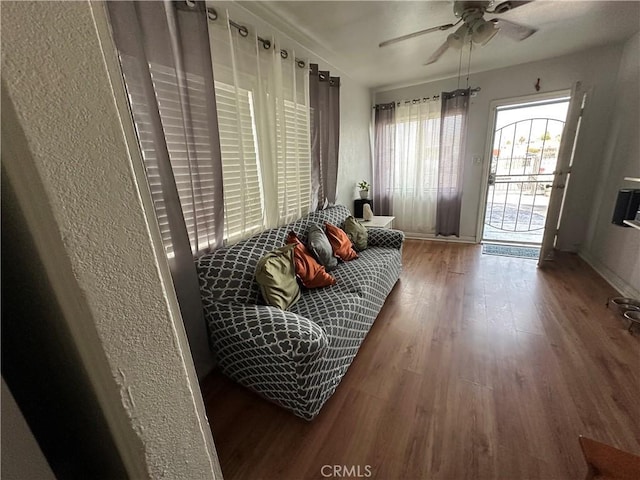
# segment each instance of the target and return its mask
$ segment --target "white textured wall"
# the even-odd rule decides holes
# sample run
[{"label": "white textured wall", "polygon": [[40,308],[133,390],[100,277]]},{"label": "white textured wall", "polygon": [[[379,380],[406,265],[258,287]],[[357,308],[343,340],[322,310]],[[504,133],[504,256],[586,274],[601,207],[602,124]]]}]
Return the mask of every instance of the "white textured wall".
[{"label": "white textured wall", "polygon": [[3,161],[49,276],[126,466],[132,478],[214,479],[219,469],[174,294],[163,287],[161,274],[167,270],[155,229],[149,230],[134,172],[141,172],[139,159],[129,157],[89,2],[2,2],[2,65],[3,115],[6,101],[15,105],[15,120],[3,126],[3,141],[8,138],[10,157]]},{"label": "white textured wall", "polygon": [[341,119],[338,180],[337,187],[337,203],[347,205],[353,212],[353,200],[359,197],[358,190],[356,184],[363,179],[372,184],[372,166],[371,159],[370,126],[372,115],[371,95],[368,88],[364,88],[347,77],[342,80],[341,89]]},{"label": "white textured wall", "polygon": [[1,463],[2,479],[7,480],[55,480],[55,476],[50,467],[9,389],[2,377],[1,386],[1,434],[1,448],[2,454]]},{"label": "white textured wall", "polygon": [[598,174],[598,179],[593,211],[590,220],[588,239],[580,253],[616,287],[625,295],[640,299],[640,231],[613,225],[611,219],[618,190],[624,188],[640,189],[640,183],[625,181],[623,177],[640,177],[640,32],[625,43],[615,88],[611,93],[611,100],[615,105],[609,128],[606,131],[605,150]]},{"label": "white textured wall", "polygon": [[[474,155],[482,156],[485,163],[489,161],[485,156],[490,117],[490,105],[492,101],[561,90],[570,89],[573,82],[581,80],[587,89],[592,89],[589,106],[584,119],[572,179],[573,184],[566,205],[567,214],[561,230],[561,240],[565,249],[576,250],[584,239],[589,215],[593,199],[592,195],[602,157],[609,117],[612,110],[610,94],[613,87],[620,57],[621,46],[613,46],[588,51],[573,55],[470,75],[470,86],[483,89],[472,99],[470,108],[461,218],[461,237],[468,240],[474,240],[479,219],[479,204],[482,190],[486,188],[482,175],[482,166],[473,164],[471,160]],[[457,87],[457,79],[453,78],[414,86],[379,92],[375,95],[375,103],[385,103],[394,100],[411,99],[438,94],[443,91],[451,91]],[[537,93],[534,88],[537,78],[541,79],[541,90]],[[461,85],[466,85],[464,76]]]}]

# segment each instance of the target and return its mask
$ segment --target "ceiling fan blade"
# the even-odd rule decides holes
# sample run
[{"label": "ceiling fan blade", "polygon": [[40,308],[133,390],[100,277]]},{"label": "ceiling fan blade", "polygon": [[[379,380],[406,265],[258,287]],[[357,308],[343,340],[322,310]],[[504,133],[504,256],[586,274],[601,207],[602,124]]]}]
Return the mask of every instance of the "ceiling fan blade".
[{"label": "ceiling fan blade", "polygon": [[492,13],[499,14],[504,13],[513,9],[527,4],[532,2],[532,0],[525,1],[507,1],[501,2],[494,7],[493,10],[487,10],[487,13]]},{"label": "ceiling fan blade", "polygon": [[429,65],[436,62],[448,49],[449,48],[449,44],[446,40],[431,56],[424,65]]},{"label": "ceiling fan blade", "polygon": [[455,24],[447,24],[422,30],[409,34],[394,38],[380,43],[378,47],[383,47],[391,44],[399,42],[422,35],[433,32],[440,31],[444,31],[449,29],[455,26],[458,22]]},{"label": "ceiling fan blade", "polygon": [[520,41],[524,40],[532,35],[537,32],[537,29],[503,19],[491,19],[491,22],[495,23],[502,33],[513,40]]}]

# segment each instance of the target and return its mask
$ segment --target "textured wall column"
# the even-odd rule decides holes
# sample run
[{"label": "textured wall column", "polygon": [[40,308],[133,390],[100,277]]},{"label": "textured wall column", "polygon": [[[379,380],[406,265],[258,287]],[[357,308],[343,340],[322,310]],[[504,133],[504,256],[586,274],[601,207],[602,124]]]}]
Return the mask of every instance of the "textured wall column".
[{"label": "textured wall column", "polygon": [[131,478],[213,479],[221,475],[177,304],[153,219],[145,214],[143,206],[151,200],[145,184],[137,183],[143,168],[137,154],[130,157],[125,136],[131,137],[130,125],[122,126],[106,67],[114,54],[100,30],[105,31],[103,5],[84,2],[2,2],[2,138],[9,143],[2,159],[50,280],[125,465]]}]

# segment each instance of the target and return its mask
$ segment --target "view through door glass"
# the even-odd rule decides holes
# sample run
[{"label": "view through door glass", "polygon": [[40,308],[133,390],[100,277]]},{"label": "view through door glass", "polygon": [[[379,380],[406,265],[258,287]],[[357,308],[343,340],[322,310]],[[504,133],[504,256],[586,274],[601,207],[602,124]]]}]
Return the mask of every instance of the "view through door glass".
[{"label": "view through door glass", "polygon": [[498,107],[493,141],[483,236],[484,242],[501,242],[513,244],[541,245],[554,170],[570,99],[563,98],[543,103]]}]

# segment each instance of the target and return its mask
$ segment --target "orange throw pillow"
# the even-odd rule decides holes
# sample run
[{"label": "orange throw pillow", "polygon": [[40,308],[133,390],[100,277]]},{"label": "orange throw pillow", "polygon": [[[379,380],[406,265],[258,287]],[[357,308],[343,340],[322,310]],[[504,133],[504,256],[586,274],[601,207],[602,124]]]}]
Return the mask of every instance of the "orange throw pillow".
[{"label": "orange throw pillow", "polygon": [[349,261],[358,258],[358,255],[352,247],[352,242],[343,230],[329,223],[325,223],[326,233],[333,250],[334,254],[344,261]]},{"label": "orange throw pillow", "polygon": [[336,279],[325,271],[325,267],[319,264],[303,243],[299,239],[293,231],[288,234],[286,243],[295,245],[294,252],[294,256],[295,270],[296,274],[302,283],[306,288],[317,288],[324,287],[336,284]]}]

